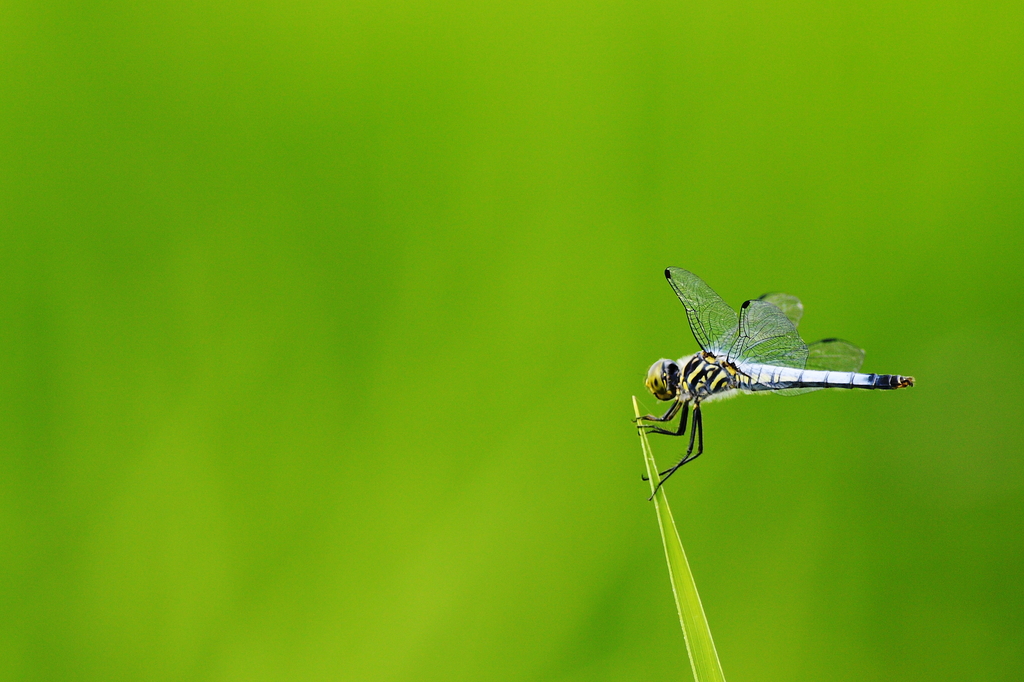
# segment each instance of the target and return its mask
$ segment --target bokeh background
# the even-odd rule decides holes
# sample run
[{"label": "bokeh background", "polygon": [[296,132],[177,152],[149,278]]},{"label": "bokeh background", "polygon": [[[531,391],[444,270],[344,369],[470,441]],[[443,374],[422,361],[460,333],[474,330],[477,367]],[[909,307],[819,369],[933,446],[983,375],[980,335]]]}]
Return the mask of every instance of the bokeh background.
[{"label": "bokeh background", "polygon": [[[630,410],[651,362],[696,350],[681,307],[661,276],[667,264],[693,269],[734,305],[769,290],[802,296],[806,339],[840,335],[867,348],[866,371],[914,374],[918,387],[894,393],[824,392],[797,398],[744,397],[706,409],[707,454],[672,480],[668,492],[729,680],[1017,680],[1024,665],[1024,357],[1021,266],[1024,211],[1024,5],[1018,2],[323,2],[14,2],[0,6],[0,679],[21,680],[687,680],[690,676]],[[654,439],[655,455],[670,464],[680,444]]]}]

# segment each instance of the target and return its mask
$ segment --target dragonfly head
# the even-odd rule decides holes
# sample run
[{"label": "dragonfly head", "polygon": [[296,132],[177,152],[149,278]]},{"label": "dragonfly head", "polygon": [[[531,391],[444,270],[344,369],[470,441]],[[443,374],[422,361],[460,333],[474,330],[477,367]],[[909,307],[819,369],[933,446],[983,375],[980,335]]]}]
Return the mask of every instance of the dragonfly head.
[{"label": "dragonfly head", "polygon": [[647,388],[658,400],[667,401],[675,399],[679,392],[680,384],[680,368],[675,361],[668,359],[662,359],[651,365],[645,383]]}]

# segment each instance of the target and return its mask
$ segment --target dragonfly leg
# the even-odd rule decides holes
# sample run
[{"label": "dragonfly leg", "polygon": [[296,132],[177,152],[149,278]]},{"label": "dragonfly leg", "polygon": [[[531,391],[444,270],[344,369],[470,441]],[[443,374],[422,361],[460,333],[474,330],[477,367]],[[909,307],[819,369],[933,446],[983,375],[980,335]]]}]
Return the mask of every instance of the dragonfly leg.
[{"label": "dragonfly leg", "polygon": [[660,417],[648,414],[641,417],[635,418],[631,421],[637,422],[644,421],[664,422],[673,420],[675,415],[683,404],[677,401],[673,403],[665,413]]},{"label": "dragonfly leg", "polygon": [[646,428],[649,434],[663,434],[675,436],[681,436],[685,434],[688,419],[689,407],[688,402],[683,403],[676,403],[674,407],[677,412],[680,405],[684,408],[678,426],[676,430],[665,429],[650,425],[643,425],[639,428]]},{"label": "dragonfly leg", "polygon": [[[703,444],[703,428],[702,415],[698,406],[694,412],[694,425],[692,431],[698,432],[698,445],[697,452],[691,456],[689,451],[681,464],[684,464],[694,460],[702,454],[704,445]],[[690,449],[692,452],[693,444],[692,439],[691,437]]]},{"label": "dragonfly leg", "polygon": [[[703,441],[702,418],[699,403],[694,404],[694,417],[693,426],[691,429],[689,446],[686,455],[675,465],[661,474],[661,479],[652,494],[648,499],[649,501],[653,499],[654,495],[657,491],[668,479],[673,474],[685,464],[695,459],[703,452]],[[694,440],[699,430],[700,433],[697,454],[690,456],[694,448]]]},{"label": "dragonfly leg", "polygon": [[[680,436],[685,434],[688,420],[689,410],[689,403],[682,403],[683,410],[677,430],[674,431],[660,428],[649,425],[645,425],[638,427],[648,429],[647,433],[658,433],[675,436]],[[671,468],[659,473],[660,477],[671,471]],[[641,478],[644,482],[649,480],[646,475],[642,475]]]}]

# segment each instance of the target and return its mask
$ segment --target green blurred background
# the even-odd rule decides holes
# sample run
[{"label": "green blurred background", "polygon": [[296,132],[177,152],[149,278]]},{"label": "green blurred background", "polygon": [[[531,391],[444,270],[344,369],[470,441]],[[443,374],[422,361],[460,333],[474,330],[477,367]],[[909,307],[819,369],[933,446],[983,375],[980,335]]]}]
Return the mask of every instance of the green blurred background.
[{"label": "green blurred background", "polygon": [[[473,3],[469,2],[33,3],[14,0],[0,14],[0,676],[14,680],[685,680],[690,677],[629,405],[652,361],[695,351],[682,308],[661,276],[667,264],[694,270],[733,305],[772,289],[804,299],[804,337],[844,336],[868,349],[865,371],[915,375],[917,388],[893,393],[825,392],[797,398],[745,397],[706,409],[707,454],[672,480],[668,489],[728,680],[1017,680],[1024,665],[1024,497],[1022,259],[1024,207],[1024,5],[1018,2]],[[655,455],[670,464],[680,444],[654,439]]]}]

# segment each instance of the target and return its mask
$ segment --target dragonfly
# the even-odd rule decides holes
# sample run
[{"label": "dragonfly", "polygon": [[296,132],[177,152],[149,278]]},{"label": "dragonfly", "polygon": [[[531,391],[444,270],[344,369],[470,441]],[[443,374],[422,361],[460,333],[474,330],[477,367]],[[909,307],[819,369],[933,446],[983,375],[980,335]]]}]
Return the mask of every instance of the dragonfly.
[{"label": "dragonfly", "polygon": [[701,404],[739,394],[769,392],[781,395],[795,395],[828,388],[890,390],[914,386],[914,377],[900,375],[859,373],[864,357],[864,350],[843,339],[829,338],[806,345],[796,329],[803,313],[803,305],[797,297],[781,293],[770,293],[743,303],[738,315],[709,285],[689,271],[675,267],[665,269],[665,278],[684,306],[691,330],[701,350],[693,355],[676,360],[660,359],[650,367],[645,382],[646,388],[660,401],[672,402],[667,411],[659,416],[649,414],[639,418],[641,422],[669,423],[681,412],[676,429],[667,429],[655,424],[640,424],[648,433],[681,436],[686,434],[689,411],[692,403],[693,419],[687,451],[675,465],[659,474],[661,478],[655,492],[681,467],[700,456],[705,448]]}]

